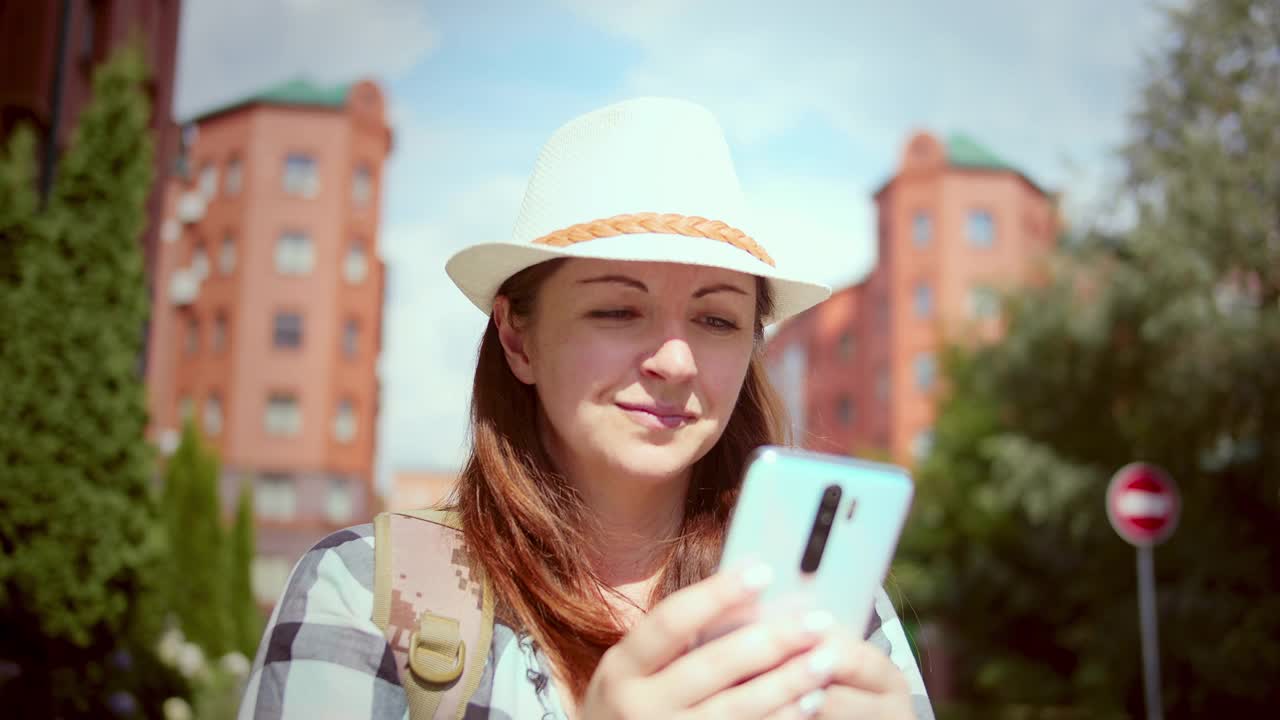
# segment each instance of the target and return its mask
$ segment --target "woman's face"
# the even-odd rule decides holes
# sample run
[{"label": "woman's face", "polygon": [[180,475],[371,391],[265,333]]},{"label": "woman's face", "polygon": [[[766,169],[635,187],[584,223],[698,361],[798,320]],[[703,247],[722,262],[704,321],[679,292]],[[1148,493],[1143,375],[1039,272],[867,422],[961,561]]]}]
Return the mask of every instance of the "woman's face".
[{"label": "woman's face", "polygon": [[569,473],[605,473],[664,480],[682,475],[717,442],[729,421],[745,377],[753,350],[757,287],[753,276],[726,270],[678,264],[573,259],[548,277],[539,292],[532,322],[511,324],[505,298],[494,306],[511,369],[521,381],[534,385],[547,421],[544,436],[552,457]]}]

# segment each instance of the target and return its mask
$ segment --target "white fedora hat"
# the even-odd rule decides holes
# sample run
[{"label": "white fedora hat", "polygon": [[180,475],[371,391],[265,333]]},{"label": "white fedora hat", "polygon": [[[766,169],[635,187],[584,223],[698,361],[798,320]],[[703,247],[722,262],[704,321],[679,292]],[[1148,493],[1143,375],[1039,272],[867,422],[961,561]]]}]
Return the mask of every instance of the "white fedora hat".
[{"label": "white fedora hat", "polygon": [[719,267],[769,279],[775,298],[775,310],[765,323],[777,322],[817,304],[831,295],[828,286],[787,275],[777,266],[751,228],[749,215],[722,129],[709,110],[684,100],[641,98],[608,106],[571,120],[552,135],[539,154],[510,241],[479,243],[455,253],[446,264],[446,271],[462,292],[487,315],[502,283],[521,270],[550,259],[579,257],[628,261],[659,261]]}]

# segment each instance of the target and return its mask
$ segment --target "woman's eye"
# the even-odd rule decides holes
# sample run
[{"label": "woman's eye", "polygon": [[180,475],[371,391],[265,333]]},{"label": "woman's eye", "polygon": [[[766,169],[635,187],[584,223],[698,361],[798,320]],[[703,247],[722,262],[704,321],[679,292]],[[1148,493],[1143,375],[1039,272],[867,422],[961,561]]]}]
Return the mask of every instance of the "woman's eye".
[{"label": "woman's eye", "polygon": [[705,316],[702,320],[703,323],[712,329],[716,330],[725,331],[738,330],[738,325],[732,321],[722,317],[716,316]]}]

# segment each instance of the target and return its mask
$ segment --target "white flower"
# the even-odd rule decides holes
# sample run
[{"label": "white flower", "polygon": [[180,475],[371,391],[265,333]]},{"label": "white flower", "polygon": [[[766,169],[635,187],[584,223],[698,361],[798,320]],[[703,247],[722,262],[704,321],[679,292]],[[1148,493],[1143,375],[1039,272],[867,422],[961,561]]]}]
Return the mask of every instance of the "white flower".
[{"label": "white flower", "polygon": [[225,655],[221,658],[221,664],[223,669],[236,677],[243,677],[250,671],[250,661],[242,654],[238,652],[232,652]]},{"label": "white flower", "polygon": [[180,629],[175,626],[170,626],[162,635],[157,644],[157,654],[162,661],[171,666],[176,665],[182,648],[185,643],[185,639]]},{"label": "white flower", "polygon": [[199,647],[192,643],[183,643],[176,659],[176,665],[178,669],[185,677],[191,678],[205,669],[205,659],[203,653]]},{"label": "white flower", "polygon": [[171,697],[164,701],[162,705],[163,715],[166,720],[192,720],[193,716],[192,709],[185,699],[178,697]]}]

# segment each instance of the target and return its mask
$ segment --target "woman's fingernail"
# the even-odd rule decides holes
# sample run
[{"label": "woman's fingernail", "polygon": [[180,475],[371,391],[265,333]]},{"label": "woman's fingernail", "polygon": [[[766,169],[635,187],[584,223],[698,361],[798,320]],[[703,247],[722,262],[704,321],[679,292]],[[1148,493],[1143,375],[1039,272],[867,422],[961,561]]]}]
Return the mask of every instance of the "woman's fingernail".
[{"label": "woman's fingernail", "polygon": [[758,591],[766,587],[773,581],[774,573],[771,567],[766,564],[760,563],[751,565],[742,573],[741,580],[745,589],[752,592]]},{"label": "woman's fingernail", "polygon": [[835,651],[830,646],[819,650],[810,657],[809,664],[810,671],[815,675],[822,678],[828,677],[834,669],[837,659]]},{"label": "woman's fingernail", "polygon": [[809,692],[798,701],[798,708],[804,717],[810,717],[816,714],[821,708],[825,700],[825,692],[820,689]]},{"label": "woman's fingernail", "polygon": [[804,631],[810,634],[817,635],[824,633],[834,625],[834,617],[827,611],[818,610],[809,612],[802,620],[802,627]]}]

